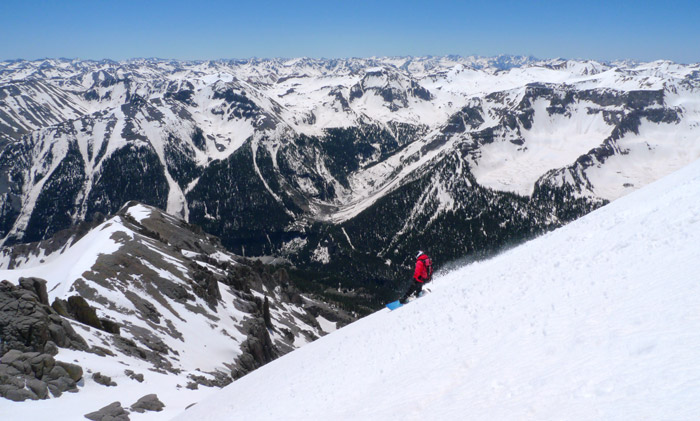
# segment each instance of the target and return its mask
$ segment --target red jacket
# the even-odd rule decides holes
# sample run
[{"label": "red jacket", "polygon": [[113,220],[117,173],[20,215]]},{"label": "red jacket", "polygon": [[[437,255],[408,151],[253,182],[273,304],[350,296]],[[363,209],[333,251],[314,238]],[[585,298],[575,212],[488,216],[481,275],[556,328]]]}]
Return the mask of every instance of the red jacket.
[{"label": "red jacket", "polygon": [[432,263],[430,259],[427,255],[423,254],[417,258],[414,274],[414,279],[418,282],[425,283],[423,282],[430,281],[432,274]]}]

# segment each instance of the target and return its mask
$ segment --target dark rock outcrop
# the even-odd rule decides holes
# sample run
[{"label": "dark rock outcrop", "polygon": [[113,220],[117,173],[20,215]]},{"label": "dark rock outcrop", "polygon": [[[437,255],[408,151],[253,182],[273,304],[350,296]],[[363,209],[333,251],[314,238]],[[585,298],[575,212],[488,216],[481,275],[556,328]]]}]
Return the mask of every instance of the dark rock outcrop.
[{"label": "dark rock outcrop", "polygon": [[77,392],[77,383],[82,377],[82,368],[76,365],[55,360],[52,355],[35,352],[22,352],[18,350],[10,350],[0,358],[0,396],[15,401],[46,399],[50,397],[49,392],[56,398],[66,391]]},{"label": "dark rock outcrop", "polygon": [[83,415],[88,419],[94,421],[129,421],[130,419],[126,410],[122,407],[120,402],[116,401],[102,408],[97,411]]},{"label": "dark rock outcrop", "polygon": [[143,374],[133,372],[132,370],[128,370],[128,369],[123,372],[130,378],[130,379],[138,381],[140,383],[144,381],[144,377]]},{"label": "dark rock outcrop", "polygon": [[60,315],[77,321],[81,323],[112,334],[120,335],[120,325],[112,320],[98,317],[95,309],[80,295],[75,295],[68,298],[69,300],[55,299],[51,306],[54,311]]},{"label": "dark rock outcrop", "polygon": [[75,295],[68,298],[67,303],[69,313],[75,316],[75,320],[79,322],[98,329],[105,330],[97,315],[95,309],[90,306],[82,296]]},{"label": "dark rock outcrop", "polygon": [[257,318],[248,319],[246,323],[245,328],[248,338],[241,346],[242,353],[238,358],[236,362],[236,366],[232,371],[232,378],[237,379],[275,359],[279,356],[271,340],[267,329],[263,317],[255,317]]},{"label": "dark rock outcrop", "polygon": [[156,394],[148,394],[139,399],[137,402],[132,405],[130,409],[134,412],[143,413],[147,411],[154,411],[158,412],[162,411],[165,406],[158,398]]},{"label": "dark rock outcrop", "polygon": [[97,372],[92,375],[92,379],[97,383],[106,386],[117,386],[116,382],[112,381],[111,377],[104,375],[103,375],[99,372]]},{"label": "dark rock outcrop", "polygon": [[77,391],[77,382],[82,378],[83,370],[77,365],[55,360],[54,355],[58,354],[58,346],[82,350],[88,350],[86,342],[74,331],[69,323],[49,307],[45,281],[34,278],[20,278],[18,287],[6,281],[0,282],[0,337],[2,341],[0,348],[0,396],[16,401],[45,399],[51,396],[57,397],[66,391]]},{"label": "dark rock outcrop", "polygon": [[19,282],[20,286],[24,289],[35,293],[40,303],[44,305],[49,305],[47,292],[46,285],[46,281],[38,278],[31,277],[29,278],[20,278]]},{"label": "dark rock outcrop", "polygon": [[45,281],[34,278],[21,278],[19,287],[5,281],[0,282],[0,336],[2,340],[0,347],[0,353],[12,349],[27,352],[44,352],[48,342],[54,342],[48,347],[52,349],[56,346],[84,350],[88,349],[86,342],[74,331],[69,322],[57,314],[48,304]]}]

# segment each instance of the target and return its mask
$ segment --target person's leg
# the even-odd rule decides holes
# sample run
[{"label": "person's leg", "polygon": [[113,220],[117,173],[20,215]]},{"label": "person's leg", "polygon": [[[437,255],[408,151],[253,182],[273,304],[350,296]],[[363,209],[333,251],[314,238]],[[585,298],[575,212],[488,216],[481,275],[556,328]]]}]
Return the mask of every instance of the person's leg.
[{"label": "person's leg", "polygon": [[408,290],[400,300],[401,303],[405,303],[411,295],[416,294],[416,295],[421,291],[422,287],[422,283],[419,282],[414,279],[411,283]]},{"label": "person's leg", "polygon": [[422,291],[423,283],[414,280],[414,281],[416,285],[415,290],[415,294],[413,294],[417,297],[419,297]]},{"label": "person's leg", "polygon": [[399,301],[403,304],[407,302],[408,298],[412,294],[414,286],[413,283],[416,281],[411,281],[411,283],[408,288],[404,295],[401,297]]}]

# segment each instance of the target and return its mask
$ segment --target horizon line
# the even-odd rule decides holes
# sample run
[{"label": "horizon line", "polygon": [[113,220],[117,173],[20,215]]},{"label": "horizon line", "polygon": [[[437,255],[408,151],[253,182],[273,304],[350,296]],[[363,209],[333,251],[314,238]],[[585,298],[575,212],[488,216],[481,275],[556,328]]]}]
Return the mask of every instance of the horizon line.
[{"label": "horizon line", "polygon": [[437,58],[492,59],[507,58],[524,59],[531,62],[562,61],[584,61],[608,64],[622,62],[630,62],[640,64],[644,63],[665,62],[688,65],[700,64],[700,62],[693,62],[683,63],[668,59],[643,60],[627,58],[620,58],[609,60],[603,60],[579,57],[575,58],[558,57],[548,58],[541,58],[530,55],[511,54],[483,55],[474,54],[468,55],[455,54],[437,55],[387,55],[355,56],[335,57],[293,56],[260,57],[256,56],[246,57],[240,57],[197,59],[168,58],[155,56],[145,57],[133,57],[124,59],[102,58],[98,59],[92,58],[68,57],[45,57],[33,59],[20,58],[0,59],[0,63],[11,62],[33,62],[50,60],[94,62],[113,62],[117,63],[147,60],[202,63],[207,62],[238,61],[283,61],[305,59],[320,61],[343,60],[399,59],[424,59]]}]

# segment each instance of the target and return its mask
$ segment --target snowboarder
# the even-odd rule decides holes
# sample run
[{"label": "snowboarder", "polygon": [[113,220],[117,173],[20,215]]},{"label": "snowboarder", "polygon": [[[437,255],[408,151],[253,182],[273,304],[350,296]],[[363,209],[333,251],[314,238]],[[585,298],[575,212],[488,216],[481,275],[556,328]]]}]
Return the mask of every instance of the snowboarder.
[{"label": "snowboarder", "polygon": [[422,251],[418,251],[416,258],[417,259],[412,282],[404,296],[399,300],[401,304],[405,304],[410,296],[415,294],[416,298],[421,294],[423,285],[431,281],[433,271],[432,268],[432,260]]}]

